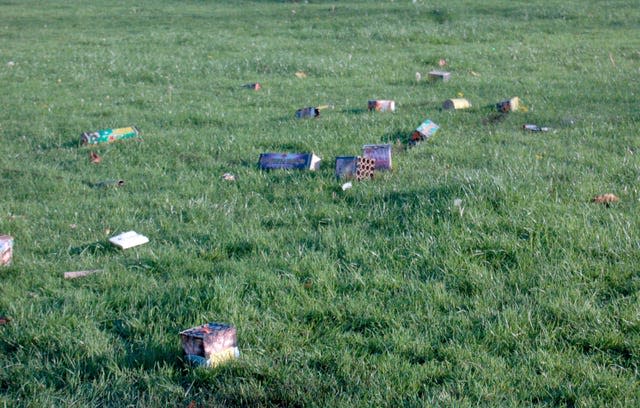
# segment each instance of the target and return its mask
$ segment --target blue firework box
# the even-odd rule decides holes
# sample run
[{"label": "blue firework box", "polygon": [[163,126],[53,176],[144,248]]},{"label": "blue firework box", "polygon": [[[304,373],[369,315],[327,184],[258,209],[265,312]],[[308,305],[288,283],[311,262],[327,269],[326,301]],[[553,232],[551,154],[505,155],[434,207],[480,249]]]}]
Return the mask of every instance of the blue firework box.
[{"label": "blue firework box", "polygon": [[319,169],[321,158],[312,153],[261,153],[259,159],[259,167],[264,170],[281,169],[292,169],[309,170],[313,171]]}]

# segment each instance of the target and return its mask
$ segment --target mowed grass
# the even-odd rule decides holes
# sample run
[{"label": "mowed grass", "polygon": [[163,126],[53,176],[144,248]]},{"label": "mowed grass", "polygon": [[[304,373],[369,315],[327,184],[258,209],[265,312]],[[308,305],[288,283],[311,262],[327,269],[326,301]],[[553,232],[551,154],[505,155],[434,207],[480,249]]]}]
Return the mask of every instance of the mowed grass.
[{"label": "mowed grass", "polygon": [[[116,1],[0,1],[0,232],[15,237],[13,265],[0,269],[0,315],[13,319],[0,327],[0,406],[201,406],[621,406],[640,406],[639,191],[640,9],[631,1],[451,1],[440,4],[424,1],[146,1],[131,3]],[[241,358],[213,369],[193,368],[184,362],[178,331],[208,322],[226,322],[236,325]],[[394,143],[393,170],[343,192],[333,173],[335,156],[360,154],[363,143]],[[258,154],[269,151],[314,152],[324,159],[319,172],[258,170]],[[81,131],[137,125],[143,138],[91,148],[78,146]],[[111,247],[107,238],[130,229],[150,237],[149,244],[124,251]],[[492,123],[495,102],[518,95],[528,109]],[[442,126],[434,138],[408,149],[408,136],[426,118]],[[395,99],[398,111],[389,114],[366,112],[368,99]],[[448,83],[423,80],[443,57],[453,78]],[[333,104],[314,120],[295,120],[296,108]],[[459,96],[472,101],[471,110],[442,111],[442,101]],[[621,200],[609,207],[589,202],[592,196],[614,192]],[[64,271],[101,269],[105,272],[74,280],[63,280]],[[552,128],[546,133],[523,133],[525,122]],[[96,182],[124,179],[122,188],[96,188]],[[89,163],[91,150],[103,157],[99,165]],[[241,87],[258,81],[263,88],[256,92]],[[227,171],[237,176],[234,183],[220,178]]]}]

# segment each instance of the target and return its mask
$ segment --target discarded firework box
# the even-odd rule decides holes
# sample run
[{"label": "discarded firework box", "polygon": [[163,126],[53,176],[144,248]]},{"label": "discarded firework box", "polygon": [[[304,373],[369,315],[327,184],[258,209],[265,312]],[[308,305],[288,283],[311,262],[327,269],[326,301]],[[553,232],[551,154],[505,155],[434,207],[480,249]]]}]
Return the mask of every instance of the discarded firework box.
[{"label": "discarded firework box", "polygon": [[374,177],[375,165],[375,159],[367,158],[359,156],[340,156],[336,158],[336,166],[335,171],[337,179],[354,179],[358,181],[366,179],[371,179]]},{"label": "discarded firework box", "polygon": [[413,132],[411,136],[410,143],[415,144],[421,141],[427,140],[436,133],[439,128],[439,126],[431,121],[432,120],[427,119]]},{"label": "discarded firework box", "polygon": [[128,231],[115,236],[110,238],[109,241],[114,245],[122,249],[126,249],[144,244],[149,242],[149,239],[145,236],[138,233],[134,231]]},{"label": "discarded firework box", "polygon": [[375,160],[375,166],[374,166],[376,170],[392,170],[392,144],[371,144],[363,146],[363,156],[366,158]]},{"label": "discarded firework box", "polygon": [[441,80],[445,82],[450,80],[451,75],[449,72],[437,70],[429,71],[428,75],[431,80]]},{"label": "discarded firework box", "polygon": [[295,116],[297,119],[301,119],[319,117],[320,115],[320,111],[330,107],[330,105],[320,105],[322,106],[314,107],[308,107],[299,109],[295,112]]},{"label": "discarded firework box", "polygon": [[223,362],[239,357],[239,350],[237,346],[237,333],[236,329],[233,325],[220,323],[209,323],[180,332],[181,340],[183,349],[186,356],[189,361],[203,366],[214,367]]},{"label": "discarded firework box", "polygon": [[0,266],[10,265],[12,261],[13,250],[14,240],[12,236],[6,235],[0,235]]},{"label": "discarded firework box", "polygon": [[523,125],[523,131],[540,132],[546,132],[550,130],[550,128],[546,127],[541,127],[537,125],[533,124],[527,124]]},{"label": "discarded firework box", "polygon": [[368,103],[368,111],[389,112],[395,112],[395,100],[369,100]]},{"label": "discarded firework box", "polygon": [[81,142],[83,145],[90,144],[90,145],[102,143],[108,143],[116,141],[138,137],[140,133],[137,127],[133,126],[113,129],[105,129],[92,132],[84,132],[81,136]]},{"label": "discarded firework box", "polygon": [[243,88],[251,89],[256,91],[261,89],[261,85],[258,83],[250,83],[242,85]]},{"label": "discarded firework box", "polygon": [[313,171],[318,170],[320,166],[321,158],[312,153],[261,153],[259,159],[259,167],[264,170],[279,169],[294,169],[309,170]]},{"label": "discarded firework box", "polygon": [[443,102],[443,109],[448,110],[454,109],[455,110],[466,109],[471,107],[471,103],[466,99],[462,98],[455,98],[453,99],[449,99]]},{"label": "discarded firework box", "polygon": [[519,97],[513,97],[513,98],[501,101],[496,104],[496,107],[499,112],[501,112],[505,113],[518,111],[520,106],[520,101]]}]

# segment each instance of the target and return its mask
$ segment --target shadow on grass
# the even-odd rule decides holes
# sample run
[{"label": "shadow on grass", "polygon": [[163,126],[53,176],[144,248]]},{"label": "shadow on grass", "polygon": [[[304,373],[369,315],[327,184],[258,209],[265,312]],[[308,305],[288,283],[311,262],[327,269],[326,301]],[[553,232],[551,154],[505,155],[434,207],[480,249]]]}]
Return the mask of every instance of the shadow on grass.
[{"label": "shadow on grass", "polygon": [[111,254],[115,253],[119,251],[116,247],[104,241],[97,241],[92,243],[74,247],[70,248],[68,254],[76,256],[85,254],[98,255]]}]

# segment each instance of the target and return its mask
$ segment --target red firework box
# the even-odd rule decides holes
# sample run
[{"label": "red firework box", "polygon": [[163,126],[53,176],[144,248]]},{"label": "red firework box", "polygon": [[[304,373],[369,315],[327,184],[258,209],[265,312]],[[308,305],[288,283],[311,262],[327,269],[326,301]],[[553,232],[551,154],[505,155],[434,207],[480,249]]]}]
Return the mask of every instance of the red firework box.
[{"label": "red firework box", "polygon": [[6,265],[10,265],[12,260],[13,248],[14,238],[8,235],[0,235],[0,266]]},{"label": "red firework box", "polygon": [[221,323],[208,323],[180,332],[183,350],[187,357],[197,356],[205,359],[208,365],[212,366],[222,361],[238,356],[239,354],[237,347],[237,334],[236,329],[233,325]]},{"label": "red firework box", "polygon": [[375,170],[392,170],[392,144],[371,144],[363,146],[363,157],[375,160]]},{"label": "red firework box", "polygon": [[395,112],[395,101],[391,100],[368,100],[368,111],[391,112]]}]

